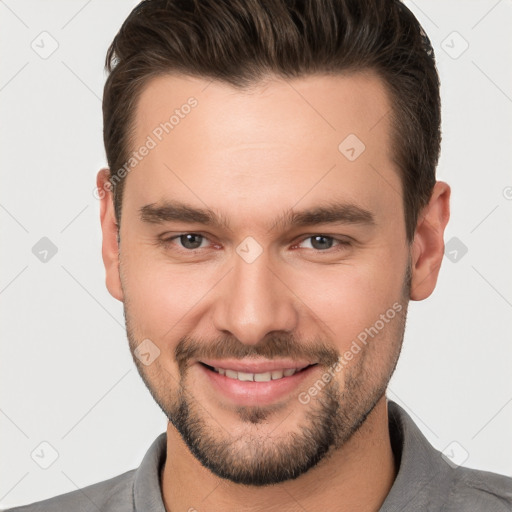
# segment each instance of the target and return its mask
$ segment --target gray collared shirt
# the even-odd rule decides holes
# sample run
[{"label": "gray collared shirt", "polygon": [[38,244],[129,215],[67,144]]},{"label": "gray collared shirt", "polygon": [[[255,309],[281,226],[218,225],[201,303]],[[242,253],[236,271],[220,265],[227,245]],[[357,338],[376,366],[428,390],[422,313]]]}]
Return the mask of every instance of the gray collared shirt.
[{"label": "gray collared shirt", "polygon": [[[438,512],[512,512],[512,478],[488,472],[459,467],[444,459],[440,452],[433,448],[406,412],[394,402],[388,400],[389,425],[393,451],[399,466],[399,471],[392,487],[379,512],[419,511]],[[163,503],[160,484],[160,471],[166,457],[166,433],[162,433],[152,444],[138,469],[129,471],[111,479],[62,495],[26,506],[9,509],[10,512],[166,512]]]}]

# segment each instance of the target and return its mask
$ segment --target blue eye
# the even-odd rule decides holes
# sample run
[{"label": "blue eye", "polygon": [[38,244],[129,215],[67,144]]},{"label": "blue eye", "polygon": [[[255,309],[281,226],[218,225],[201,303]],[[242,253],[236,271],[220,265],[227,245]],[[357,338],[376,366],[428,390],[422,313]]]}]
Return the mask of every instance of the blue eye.
[{"label": "blue eye", "polygon": [[311,247],[307,247],[321,252],[333,248],[334,244],[338,246],[347,246],[351,244],[348,241],[340,240],[330,236],[322,235],[314,235],[306,238],[301,242],[301,244],[308,240],[312,241],[310,243]]},{"label": "blue eye", "polygon": [[[319,234],[315,234],[307,237],[294,245],[304,249],[310,249],[317,253],[331,253],[337,250],[342,250],[351,246],[351,241],[340,239],[330,236]],[[210,242],[208,238],[203,235],[195,233],[182,233],[168,238],[160,239],[160,243],[166,248],[173,245],[175,250],[185,252],[192,252],[199,249],[205,249],[209,247]]]},{"label": "blue eye", "polygon": [[176,240],[178,240],[182,248],[192,251],[203,247],[202,243],[206,241],[206,239],[204,236],[194,233],[185,233],[163,240],[163,243],[166,245],[170,244]]}]

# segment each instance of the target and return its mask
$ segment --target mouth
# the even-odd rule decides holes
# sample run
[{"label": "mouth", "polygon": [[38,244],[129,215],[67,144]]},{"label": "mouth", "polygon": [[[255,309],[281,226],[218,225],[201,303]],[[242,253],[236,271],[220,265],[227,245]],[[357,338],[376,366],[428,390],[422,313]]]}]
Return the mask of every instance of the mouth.
[{"label": "mouth", "polygon": [[257,406],[270,405],[297,395],[302,390],[306,388],[304,381],[318,369],[319,364],[315,362],[284,360],[279,361],[263,360],[247,360],[238,360],[196,361],[204,388],[207,393],[214,392],[214,399],[223,403],[227,402],[237,406]]},{"label": "mouth", "polygon": [[283,378],[292,376],[311,367],[316,365],[316,363],[310,364],[302,367],[277,369],[263,372],[253,372],[239,371],[227,368],[215,367],[202,363],[201,364],[206,368],[211,371],[215,372],[230,379],[233,379],[244,382],[266,382],[283,379]]}]

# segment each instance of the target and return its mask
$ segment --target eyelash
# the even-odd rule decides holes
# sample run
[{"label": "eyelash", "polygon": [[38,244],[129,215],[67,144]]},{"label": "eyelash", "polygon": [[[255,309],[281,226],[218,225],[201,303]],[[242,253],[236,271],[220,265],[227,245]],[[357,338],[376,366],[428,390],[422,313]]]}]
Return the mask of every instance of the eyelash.
[{"label": "eyelash", "polygon": [[[317,253],[331,253],[348,247],[352,245],[351,241],[340,239],[329,235],[325,235],[321,234],[314,234],[303,238],[298,242],[294,244],[294,246],[300,244],[309,239],[316,237],[323,237],[337,243],[337,247],[333,247],[323,250],[311,248]],[[187,235],[193,235],[201,237],[204,241],[209,239],[205,236],[194,232],[185,232],[171,237],[158,240],[166,249],[171,245],[173,241]],[[205,248],[187,249],[183,247],[179,247],[178,250],[185,253],[194,254],[198,251]]]}]

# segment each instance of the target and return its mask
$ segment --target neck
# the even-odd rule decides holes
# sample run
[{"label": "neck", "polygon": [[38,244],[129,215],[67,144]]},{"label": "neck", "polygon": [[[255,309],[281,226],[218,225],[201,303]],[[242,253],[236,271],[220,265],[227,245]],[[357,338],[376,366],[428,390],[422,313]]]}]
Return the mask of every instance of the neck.
[{"label": "neck", "polygon": [[384,395],[359,430],[339,449],[333,452],[316,466],[296,479],[272,486],[260,487],[244,486],[219,478],[201,465],[190,452],[170,422],[167,431],[167,458],[162,474],[162,495],[167,512],[182,510],[190,512],[204,510],[215,512],[248,512],[254,510],[262,510],[286,512],[299,509],[312,510],[330,510],[341,512],[357,510],[361,512],[377,512],[388,494],[396,475],[395,463],[390,442],[386,399]]}]

